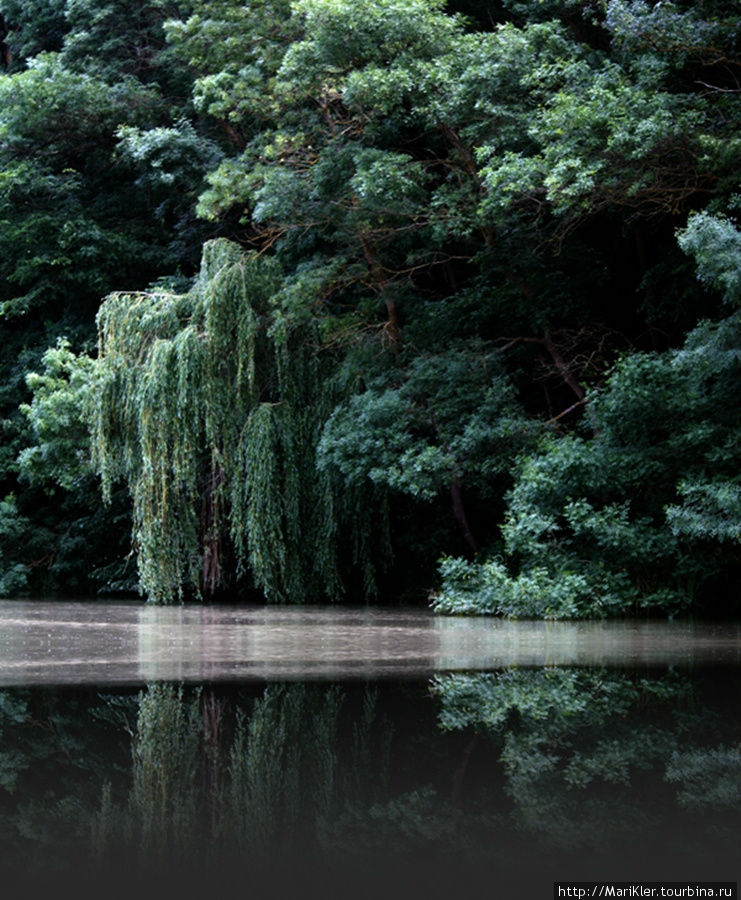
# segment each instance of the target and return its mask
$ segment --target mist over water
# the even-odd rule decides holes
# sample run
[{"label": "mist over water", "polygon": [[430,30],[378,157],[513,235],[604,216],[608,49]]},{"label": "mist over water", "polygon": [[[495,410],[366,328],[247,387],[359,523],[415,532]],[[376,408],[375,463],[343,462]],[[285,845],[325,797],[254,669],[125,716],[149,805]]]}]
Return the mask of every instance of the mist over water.
[{"label": "mist over water", "polygon": [[673,622],[657,621],[581,622],[505,621],[484,617],[461,618],[437,616],[422,610],[178,606],[159,608],[138,603],[10,602],[0,603],[0,684],[135,684],[155,680],[189,680],[417,677],[445,671],[476,671],[508,666],[580,665],[635,666],[718,664],[737,665],[741,662],[741,623]]}]

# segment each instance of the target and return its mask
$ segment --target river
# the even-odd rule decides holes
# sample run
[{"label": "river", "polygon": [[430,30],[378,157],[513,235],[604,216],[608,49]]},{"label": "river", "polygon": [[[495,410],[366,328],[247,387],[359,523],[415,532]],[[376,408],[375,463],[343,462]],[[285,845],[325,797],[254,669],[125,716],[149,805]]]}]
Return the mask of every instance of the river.
[{"label": "river", "polygon": [[555,882],[736,883],[741,867],[741,624],[645,621],[556,623],[434,617],[423,610],[231,607],[150,607],[137,602],[5,602],[0,603],[0,874],[12,897],[39,897],[70,889],[79,897],[306,897],[553,897]]}]

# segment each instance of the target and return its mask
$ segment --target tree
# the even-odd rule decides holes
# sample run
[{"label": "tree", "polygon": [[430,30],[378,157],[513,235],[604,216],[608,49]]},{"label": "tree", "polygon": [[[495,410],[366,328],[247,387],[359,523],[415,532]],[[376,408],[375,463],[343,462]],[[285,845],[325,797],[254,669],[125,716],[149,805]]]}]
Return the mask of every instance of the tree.
[{"label": "tree", "polygon": [[407,369],[388,373],[363,393],[355,394],[344,405],[336,407],[326,424],[318,450],[318,466],[338,471],[349,484],[370,480],[429,502],[445,490],[450,496],[452,512],[470,552],[477,553],[478,545],[467,517],[463,497],[464,487],[491,496],[496,490],[497,479],[507,475],[508,460],[532,440],[533,430],[518,408],[495,351],[483,347],[477,352],[463,346],[443,352],[413,356]]},{"label": "tree", "polygon": [[[506,0],[497,4],[338,0],[120,4],[71,0],[48,9],[58,28],[47,40],[25,12],[7,1],[20,26],[5,37],[27,48],[1,79],[0,205],[5,222],[0,292],[11,349],[0,389],[7,402],[4,496],[9,534],[36,521],[33,502],[16,475],[36,459],[36,489],[50,490],[57,470],[51,456],[45,482],[44,440],[15,407],[29,371],[41,372],[43,351],[63,336],[82,352],[101,295],[119,292],[103,306],[100,375],[111,415],[95,412],[96,466],[131,489],[145,589],[162,598],[244,582],[274,598],[300,597],[297,571],[312,571],[317,595],[338,596],[337,566],[327,560],[345,537],[345,512],[367,507],[353,540],[367,593],[388,555],[369,546],[371,531],[388,536],[395,558],[388,583],[409,585],[418,601],[430,585],[418,579],[445,555],[442,598],[453,607],[560,616],[648,607],[671,612],[718,592],[733,596],[738,506],[734,412],[722,399],[737,389],[733,358],[736,326],[722,296],[735,290],[735,195],[738,191],[737,15],[732,4]],[[218,235],[257,257],[248,264],[271,284],[254,302],[255,369],[269,386],[266,397],[244,393],[239,367],[216,366],[215,347],[242,348],[206,316],[214,271],[193,281],[203,240]],[[165,396],[168,377],[208,360],[208,391],[238,390],[231,432],[220,430],[194,401]],[[315,543],[329,556],[315,568],[296,535],[314,533],[319,508],[327,527]],[[285,373],[296,370],[315,388],[297,411]],[[147,416],[157,395],[168,412],[171,430],[154,436]],[[267,461],[263,473],[235,453],[246,421],[244,442]],[[140,452],[172,489],[155,488]],[[263,502],[273,532],[261,532],[254,519]],[[131,363],[129,380],[112,367],[118,352]],[[291,454],[300,454],[301,476],[289,476]],[[177,445],[182,472],[164,461]],[[233,493],[250,466],[249,490]],[[696,257],[703,289],[683,248]],[[40,415],[49,398],[38,381]],[[23,311],[48,320],[42,331]]]},{"label": "tree", "polygon": [[[739,443],[741,423],[738,406],[727,401],[741,390],[741,319],[737,311],[719,322],[698,324],[681,349],[661,354],[629,354],[617,364],[603,388],[590,397],[594,436],[549,437],[538,452],[522,459],[503,529],[507,553],[520,569],[513,578],[502,561],[493,559],[477,567],[452,559],[443,564],[444,586],[435,603],[440,610],[463,612],[499,611],[510,615],[560,617],[603,615],[641,606],[673,613],[697,603],[710,584],[728,598],[739,563]],[[700,278],[726,290],[726,300],[738,303],[738,279],[741,268],[737,230],[729,220],[701,214],[693,217],[680,238],[683,248],[696,256]]]},{"label": "tree", "polygon": [[[78,389],[57,385],[53,403],[45,381],[27,381],[26,375],[53,366],[45,351],[62,339],[78,350],[91,350],[95,334],[94,319],[101,297],[116,287],[144,288],[149,281],[179,272],[181,281],[195,270],[204,233],[192,212],[203,170],[212,162],[214,149],[207,140],[196,152],[193,128],[175,127],[179,104],[190,102],[186,68],[164,58],[163,4],[143,4],[134,16],[125,4],[101,6],[78,2],[20,5],[10,1],[1,5],[8,29],[6,40],[13,62],[0,77],[0,233],[0,329],[5,352],[0,367],[0,411],[4,447],[0,458],[0,496],[8,496],[3,570],[8,572],[5,591],[90,590],[94,585],[112,587],[127,582],[105,548],[125,544],[127,513],[117,498],[109,518],[102,514],[91,477],[72,483],[47,453],[46,439],[33,430],[42,421],[24,415],[18,404],[32,403],[32,391],[39,389],[39,415],[49,424],[58,412],[54,443],[82,441],[71,453],[86,457],[87,430],[75,424],[65,439],[61,434],[66,404],[76,405]],[[120,46],[103,48],[97,40],[117,15],[120,25],[128,14],[126,35],[119,29]],[[144,68],[127,67],[134,34],[145,35],[148,61]],[[157,128],[169,134],[167,125],[174,134],[166,151],[157,146]],[[139,130],[155,128],[149,142],[138,141]],[[177,190],[178,199],[170,198],[168,177]],[[181,96],[162,97],[166,89]]]},{"label": "tree", "polygon": [[[321,428],[332,402],[332,382],[325,377],[328,359],[320,354],[320,340],[315,324],[285,317],[274,300],[281,281],[275,262],[242,252],[235,244],[218,240],[206,245],[201,270],[193,289],[185,295],[162,292],[111,295],[99,312],[100,352],[94,389],[91,393],[94,463],[101,476],[106,497],[118,477],[124,479],[132,496],[141,585],[151,600],[166,601],[189,590],[213,595],[234,572],[225,561],[231,552],[237,575],[248,572],[253,584],[271,599],[294,602],[336,595],[339,588],[336,557],[340,512],[330,477],[315,470],[314,459]],[[347,508],[345,514],[358,530],[368,529],[368,513]]]}]

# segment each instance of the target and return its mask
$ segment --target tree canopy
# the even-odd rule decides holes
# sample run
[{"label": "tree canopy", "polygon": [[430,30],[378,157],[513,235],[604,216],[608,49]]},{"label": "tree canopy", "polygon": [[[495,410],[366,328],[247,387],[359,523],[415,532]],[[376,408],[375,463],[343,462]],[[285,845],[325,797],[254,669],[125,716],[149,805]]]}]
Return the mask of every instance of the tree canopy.
[{"label": "tree canopy", "polygon": [[[261,0],[253,3],[65,0],[29,5],[0,0],[9,51],[0,81],[0,306],[5,347],[0,380],[4,436],[0,568],[1,590],[73,589],[94,569],[98,588],[136,586],[124,551],[130,521],[140,590],[159,601],[198,595],[305,602],[378,596],[432,604],[440,611],[551,617],[738,609],[741,529],[739,466],[739,308],[741,273],[738,13],[730,2],[452,0]],[[78,570],[63,547],[73,521],[82,532],[117,535],[103,564],[82,553]],[[101,513],[94,486],[97,477],[112,507]]]}]

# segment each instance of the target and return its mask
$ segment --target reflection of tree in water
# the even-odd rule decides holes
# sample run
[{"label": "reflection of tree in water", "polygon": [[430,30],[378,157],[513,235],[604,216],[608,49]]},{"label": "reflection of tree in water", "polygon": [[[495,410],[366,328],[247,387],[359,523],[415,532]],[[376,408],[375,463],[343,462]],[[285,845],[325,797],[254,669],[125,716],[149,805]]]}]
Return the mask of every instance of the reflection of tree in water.
[{"label": "reflection of tree in water", "polygon": [[697,686],[695,675],[629,673],[581,669],[512,670],[489,674],[439,676],[433,683],[434,704],[426,703],[422,687],[303,684],[198,688],[154,683],[138,696],[48,695],[22,691],[0,692],[0,834],[3,871],[26,860],[59,872],[94,856],[105,873],[114,864],[138,863],[150,872],[168,863],[181,871],[217,872],[236,861],[251,872],[285,869],[286,861],[416,860],[448,867],[464,860],[505,861],[525,846],[573,848],[612,844],[656,829],[670,817],[690,821],[690,834],[712,833],[714,841],[727,844],[738,837],[741,764],[738,722],[718,714],[729,695],[715,702],[718,680]]},{"label": "reflection of tree in water", "polygon": [[[649,677],[607,670],[549,668],[469,675],[446,675],[435,678],[433,689],[440,701],[440,727],[447,731],[468,731],[497,744],[505,778],[504,790],[511,800],[513,821],[520,830],[536,832],[555,844],[572,847],[638,838],[670,820],[684,805],[698,811],[720,803],[739,806],[741,778],[738,748],[690,749],[693,739],[708,740],[738,728],[710,711],[699,698],[691,678],[671,672]],[[724,837],[734,839],[730,830]]]},{"label": "reflection of tree in water", "polygon": [[294,684],[268,685],[246,713],[240,698],[219,697],[213,689],[189,691],[169,684],[152,684],[142,693],[133,745],[132,783],[127,795],[117,804],[112,801],[110,787],[105,788],[95,826],[96,844],[102,864],[126,848],[137,848],[140,861],[186,861],[197,846],[200,862],[238,857],[246,863],[272,860],[288,849],[310,855],[320,852],[331,820],[352,801],[371,796],[386,783],[390,729],[386,724],[380,736],[372,727],[377,717],[377,691],[366,688],[354,719],[341,721],[344,693],[338,686]]},{"label": "reflection of tree in water", "polygon": [[735,745],[730,746],[722,744],[714,747],[698,747],[673,753],[666,771],[666,780],[676,786],[678,802],[692,818],[696,827],[702,830],[708,839],[733,848],[738,859],[738,838],[741,831],[741,737],[737,732]]},{"label": "reflection of tree in water", "polygon": [[741,804],[741,743],[733,747],[700,748],[681,753],[674,753],[667,768],[667,780],[679,784],[678,800],[681,805],[696,810],[704,810],[708,808],[738,808]]},{"label": "reflection of tree in water", "polygon": [[[201,733],[200,695],[185,698],[182,688],[162,684],[152,685],[141,695],[136,727],[132,743],[132,781],[126,814],[121,820],[126,832],[118,839],[137,840],[142,855],[166,851],[179,855],[186,852],[197,836],[198,815],[196,797],[198,782]],[[106,828],[110,828],[112,810],[108,790],[104,788],[102,815],[96,837],[99,852],[103,852],[106,840]]]},{"label": "reflection of tree in water", "polygon": [[229,838],[244,853],[261,856],[293,843],[304,829],[310,834],[312,824],[318,822],[330,812],[337,790],[337,754],[338,722],[343,695],[337,688],[311,689],[301,684],[278,686],[269,686],[255,704],[249,718],[239,713],[234,741],[229,752],[229,785],[225,808],[229,825],[226,831]]},{"label": "reflection of tree in water", "polygon": [[115,697],[91,692],[71,694],[66,692],[15,689],[0,691],[0,874],[6,887],[19,870],[29,877],[40,877],[45,870],[72,872],[88,852],[91,811],[98,802],[102,780],[123,777],[128,769],[125,748],[121,746],[121,728],[135,709],[135,698],[124,695]]}]

